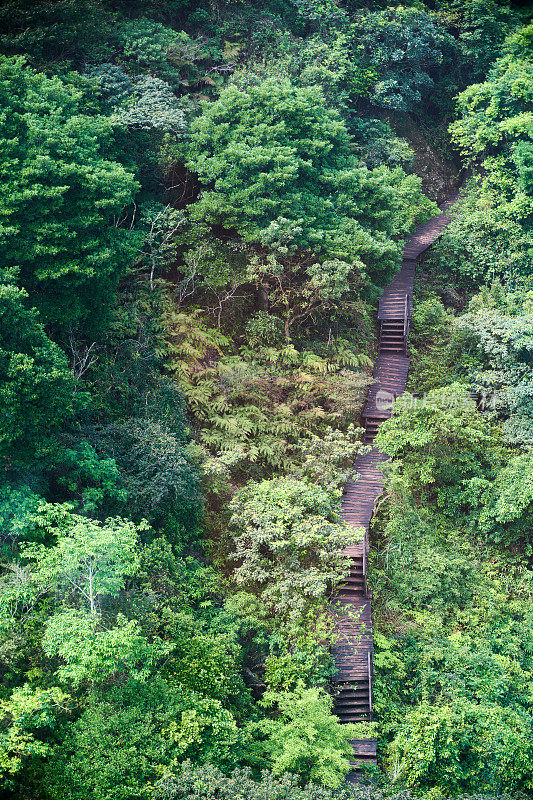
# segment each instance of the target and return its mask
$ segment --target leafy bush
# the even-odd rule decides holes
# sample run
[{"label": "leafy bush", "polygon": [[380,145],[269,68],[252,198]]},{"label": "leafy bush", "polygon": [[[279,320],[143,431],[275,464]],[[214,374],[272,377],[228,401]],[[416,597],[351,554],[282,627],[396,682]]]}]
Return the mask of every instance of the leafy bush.
[{"label": "leafy bush", "polygon": [[298,778],[290,774],[275,776],[264,770],[260,781],[254,780],[249,769],[236,769],[228,776],[215,767],[210,765],[199,767],[186,760],[181,767],[181,771],[176,771],[165,776],[157,783],[155,797],[159,800],[173,800],[179,798],[193,798],[197,800],[213,800],[217,798],[224,800],[263,800],[266,792],[269,800],[346,800],[353,795],[348,789],[334,790],[309,784],[303,789],[299,784]]},{"label": "leafy bush", "polygon": [[74,398],[74,382],[66,357],[59,347],[47,336],[38,314],[34,309],[28,308],[27,293],[15,285],[13,276],[4,273],[0,288],[0,450],[5,457],[21,461],[33,458],[46,446],[64,423],[71,420],[84,397]]},{"label": "leafy bush", "polygon": [[151,796],[153,785],[159,780],[162,770],[187,757],[201,762],[212,761],[216,764],[224,763],[239,737],[233,718],[218,702],[168,684],[155,677],[148,683],[132,682],[108,691],[105,697],[91,696],[82,715],[69,729],[66,739],[46,766],[45,781],[49,795],[54,798],[81,799],[86,797],[88,790],[96,800],[138,800]]},{"label": "leafy bush", "polygon": [[261,702],[268,707],[274,706],[278,712],[277,718],[260,721],[255,727],[268,736],[264,748],[271,762],[274,776],[289,772],[301,775],[304,780],[310,780],[329,787],[339,787],[350,769],[349,759],[354,753],[348,739],[355,734],[355,725],[340,723],[332,713],[333,702],[330,696],[316,687],[306,689],[300,681],[293,692],[266,692]]},{"label": "leafy bush", "polygon": [[113,126],[108,118],[85,114],[85,96],[82,90],[58,77],[50,78],[25,66],[22,59],[5,59],[0,60],[0,96],[9,113],[0,121],[5,177],[2,186],[4,212],[0,240],[6,266],[19,268],[20,283],[30,292],[32,302],[39,305],[44,319],[66,327],[81,318],[95,322],[112,297],[118,278],[132,263],[136,238],[117,224],[125,206],[132,202],[136,186],[134,176],[117,161],[113,145]]},{"label": "leafy bush", "polygon": [[257,594],[266,614],[277,624],[295,625],[310,608],[322,609],[327,590],[345,575],[346,560],[341,551],[357,537],[357,532],[348,526],[337,522],[334,502],[325,490],[303,481],[286,478],[249,484],[237,493],[231,503],[235,567],[234,580],[238,589]]}]

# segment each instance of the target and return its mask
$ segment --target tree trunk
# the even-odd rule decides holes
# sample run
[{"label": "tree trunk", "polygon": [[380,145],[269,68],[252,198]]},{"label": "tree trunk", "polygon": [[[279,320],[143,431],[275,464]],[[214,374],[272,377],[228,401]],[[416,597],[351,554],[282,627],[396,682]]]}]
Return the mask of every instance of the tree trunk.
[{"label": "tree trunk", "polygon": [[258,309],[267,313],[269,309],[269,299],[268,294],[265,287],[261,285],[262,286],[257,287],[256,296],[256,304]]}]

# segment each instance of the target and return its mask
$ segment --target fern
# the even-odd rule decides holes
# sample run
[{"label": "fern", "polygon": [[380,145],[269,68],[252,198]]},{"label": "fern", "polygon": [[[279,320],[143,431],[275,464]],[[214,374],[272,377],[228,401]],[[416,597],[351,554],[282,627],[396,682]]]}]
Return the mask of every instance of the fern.
[{"label": "fern", "polygon": [[187,314],[180,312],[170,314],[164,325],[167,338],[167,366],[181,386],[194,419],[199,438],[214,456],[239,448],[242,455],[237,468],[241,471],[246,463],[271,475],[273,471],[291,470],[301,457],[301,442],[311,436],[322,437],[331,425],[346,427],[361,409],[365,376],[345,368],[367,365],[368,357],[353,352],[348,342],[337,340],[328,349],[326,357],[310,350],[299,351],[292,343],[279,348],[259,346],[255,349],[245,346],[232,353],[230,340],[218,331],[205,325],[198,312]]}]

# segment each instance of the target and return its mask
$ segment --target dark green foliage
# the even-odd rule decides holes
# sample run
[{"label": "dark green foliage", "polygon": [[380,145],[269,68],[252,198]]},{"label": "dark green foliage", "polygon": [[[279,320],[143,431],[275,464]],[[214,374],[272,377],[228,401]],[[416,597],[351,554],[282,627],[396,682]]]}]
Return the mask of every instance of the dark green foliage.
[{"label": "dark green foliage", "polygon": [[451,31],[457,38],[458,45],[462,58],[456,65],[460,82],[464,85],[483,80],[492,63],[499,57],[502,45],[511,28],[519,23],[519,16],[507,0],[449,0],[441,10],[438,3],[432,3],[438,13],[448,24]]},{"label": "dark green foliage", "polygon": [[84,91],[56,77],[50,79],[24,65],[22,59],[0,61],[0,98],[5,111],[0,120],[3,157],[2,189],[3,203],[0,241],[6,266],[20,270],[20,281],[40,307],[46,319],[64,327],[81,318],[85,319],[100,315],[116,285],[119,276],[130,265],[136,243],[129,231],[121,229],[118,224],[125,207],[132,201],[136,186],[133,176],[114,159],[113,126],[107,118],[84,114]]},{"label": "dark green foliage", "polygon": [[449,64],[455,54],[455,43],[452,37],[438,25],[437,20],[423,10],[401,6],[380,11],[362,13],[356,17],[350,31],[358,58],[375,68],[377,79],[371,94],[371,103],[394,110],[411,111],[419,108],[422,98],[427,97],[434,84],[434,77],[438,76],[444,60]]},{"label": "dark green foliage", "polygon": [[100,0],[5,0],[0,9],[1,50],[7,54],[28,54],[31,60],[39,64],[43,63],[61,65],[73,63],[77,67],[87,59],[104,59],[109,52],[106,34],[113,19]]},{"label": "dark green foliage", "polygon": [[190,526],[197,517],[199,505],[199,491],[197,477],[186,448],[183,432],[174,422],[174,430],[163,423],[147,419],[131,419],[121,424],[115,423],[93,432],[92,437],[100,453],[113,461],[118,471],[117,484],[119,497],[115,491],[115,501],[119,510],[126,511],[136,519],[144,518],[156,525],[169,525],[172,521],[175,525]]},{"label": "dark green foliage", "polygon": [[108,690],[104,698],[96,696],[89,697],[86,708],[79,720],[71,726],[64,744],[46,767],[45,784],[51,798],[87,798],[87,792],[100,800],[129,800],[151,797],[150,788],[175,758],[193,757],[195,761],[220,763],[226,760],[238,739],[238,733],[232,718],[216,701],[203,698],[197,694],[174,687],[155,677],[148,684],[133,682],[122,687]]},{"label": "dark green foliage", "polygon": [[7,271],[0,286],[0,450],[4,459],[28,460],[40,454],[50,438],[64,423],[72,418],[76,404],[74,394],[74,383],[66,357],[59,347],[47,337],[36,311],[28,307],[27,293],[13,284],[14,273]]}]

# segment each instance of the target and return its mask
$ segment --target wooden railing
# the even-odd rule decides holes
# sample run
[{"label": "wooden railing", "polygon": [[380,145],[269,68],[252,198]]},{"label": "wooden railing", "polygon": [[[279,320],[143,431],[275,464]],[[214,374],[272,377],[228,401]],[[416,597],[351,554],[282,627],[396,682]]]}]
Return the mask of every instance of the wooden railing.
[{"label": "wooden railing", "polygon": [[372,719],[373,713],[372,690],[372,661],[371,652],[370,649],[367,653],[368,665],[368,677],[369,697],[370,719]]}]

